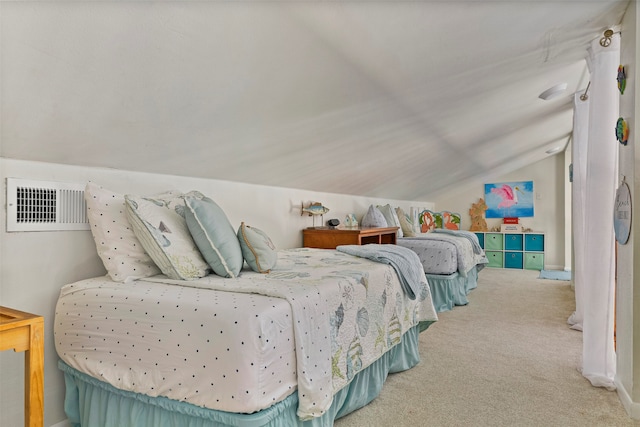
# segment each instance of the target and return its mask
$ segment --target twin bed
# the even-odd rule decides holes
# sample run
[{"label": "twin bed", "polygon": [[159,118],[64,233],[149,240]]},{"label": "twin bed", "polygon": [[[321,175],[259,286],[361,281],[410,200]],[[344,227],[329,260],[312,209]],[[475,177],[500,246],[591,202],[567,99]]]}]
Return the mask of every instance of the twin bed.
[{"label": "twin bed", "polygon": [[[265,233],[242,224],[238,232],[240,265],[225,245],[231,243],[218,226],[228,221],[217,205],[201,195],[167,193],[157,197],[127,198],[89,183],[85,195],[94,239],[108,274],[66,285],[61,290],[55,311],[54,340],[66,386],[65,411],[72,426],[200,427],[209,426],[332,426],[335,420],[369,403],[378,395],[388,374],[410,369],[419,362],[418,335],[436,321],[438,312],[466,302],[466,294],[475,284],[477,273],[483,264],[467,238],[437,233],[399,240],[398,245],[348,246],[334,250],[303,248],[276,251]],[[212,243],[221,263],[213,263],[192,226],[205,228],[205,245]],[[429,262],[434,245],[442,260],[434,264]],[[190,232],[199,249],[193,252],[194,244],[184,235]]]},{"label": "twin bed", "polygon": [[478,272],[483,269],[488,262],[475,234],[461,229],[461,214],[449,211],[435,212],[428,209],[412,208],[409,215],[399,208],[393,209],[388,205],[386,206],[378,206],[387,223],[399,227],[396,244],[410,249],[418,254],[431,289],[436,310],[440,312],[451,310],[455,306],[468,304],[467,294],[477,286]]},{"label": "twin bed", "polygon": [[191,281],[171,280],[162,274],[124,284],[103,276],[63,286],[56,308],[55,343],[67,386],[65,408],[72,426],[226,426],[333,425],[333,420],[369,403],[379,392],[388,373],[406,370],[419,363],[418,334],[437,319],[426,281],[419,285],[424,292],[413,300],[406,294],[393,267],[334,250],[298,249],[279,251],[277,268],[264,275],[245,268],[238,278],[223,278],[213,274]]},{"label": "twin bed", "polygon": [[452,231],[441,229],[436,229],[428,233],[397,239],[397,245],[410,249],[418,255],[422,264],[432,292],[435,307],[438,312],[448,311],[454,307],[468,304],[467,296],[471,290],[477,287],[478,274],[487,264],[488,260],[478,242],[476,235],[470,232],[460,230]]},{"label": "twin bed", "polygon": [[[207,207],[216,217],[215,228],[227,220],[216,205],[200,195],[163,194],[157,197],[127,198],[88,183],[85,194],[94,240],[108,274],[66,285],[61,290],[55,311],[54,340],[66,386],[65,411],[72,426],[188,426],[331,426],[335,420],[369,403],[378,395],[388,374],[407,370],[419,363],[418,335],[438,319],[431,294],[417,254],[403,247],[391,248],[407,265],[399,269],[397,263],[378,262],[340,250],[299,249],[275,250],[265,234],[242,224],[237,235],[242,250],[241,269],[233,271],[233,256],[226,256],[221,265],[211,266],[216,275],[187,247],[181,215],[189,222],[190,215],[196,214],[196,227],[207,223],[208,217],[196,208]],[[215,236],[217,254],[225,252],[220,235]],[[148,260],[147,254],[165,258]]]}]

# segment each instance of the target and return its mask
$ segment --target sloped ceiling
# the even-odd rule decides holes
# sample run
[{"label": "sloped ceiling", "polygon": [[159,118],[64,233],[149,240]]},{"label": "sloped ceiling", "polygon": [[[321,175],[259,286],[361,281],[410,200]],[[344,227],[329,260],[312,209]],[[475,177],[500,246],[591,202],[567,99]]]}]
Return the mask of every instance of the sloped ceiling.
[{"label": "sloped ceiling", "polygon": [[[548,148],[566,145],[572,130],[572,94],[586,88],[589,78],[585,60],[588,44],[621,21],[628,1],[515,1],[480,1],[368,2],[330,1],[276,2],[108,2],[1,2],[1,157],[219,179],[356,195],[427,201],[466,182],[479,181],[543,159]],[[552,85],[567,82],[568,92],[553,101],[542,101],[537,96]]]}]

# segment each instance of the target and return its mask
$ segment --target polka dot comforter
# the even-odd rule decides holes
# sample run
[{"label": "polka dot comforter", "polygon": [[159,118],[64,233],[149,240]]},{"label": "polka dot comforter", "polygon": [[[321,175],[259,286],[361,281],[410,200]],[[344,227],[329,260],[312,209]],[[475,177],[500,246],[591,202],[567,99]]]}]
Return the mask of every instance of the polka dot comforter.
[{"label": "polka dot comforter", "polygon": [[71,367],[121,389],[153,396],[161,396],[212,409],[240,413],[251,413],[273,405],[297,390],[299,399],[298,415],[302,420],[321,416],[331,404],[333,394],[350,382],[353,377],[398,343],[405,332],[422,321],[436,321],[437,317],[430,294],[425,300],[410,300],[403,292],[393,267],[332,250],[302,248],[279,251],[277,266],[268,274],[258,274],[245,267],[238,278],[230,279],[214,275],[190,281],[171,280],[161,275],[126,283],[115,282],[107,277],[92,278],[64,286],[57,303],[54,325],[55,344],[59,357]]}]

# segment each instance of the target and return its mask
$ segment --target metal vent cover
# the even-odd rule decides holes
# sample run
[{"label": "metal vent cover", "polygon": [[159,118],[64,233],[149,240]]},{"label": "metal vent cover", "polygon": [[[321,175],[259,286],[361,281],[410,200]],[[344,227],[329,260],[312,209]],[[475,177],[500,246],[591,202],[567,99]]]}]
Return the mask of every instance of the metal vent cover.
[{"label": "metal vent cover", "polygon": [[7,232],[22,231],[52,231],[75,230],[89,230],[89,225],[84,197],[85,184],[39,181],[14,178],[7,178]]}]

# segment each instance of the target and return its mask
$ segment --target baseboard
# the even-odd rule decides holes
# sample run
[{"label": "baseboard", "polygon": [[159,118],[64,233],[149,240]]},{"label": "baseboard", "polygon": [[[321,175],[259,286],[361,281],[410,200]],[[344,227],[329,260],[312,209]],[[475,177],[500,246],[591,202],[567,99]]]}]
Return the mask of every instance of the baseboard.
[{"label": "baseboard", "polygon": [[616,386],[616,390],[620,400],[627,413],[632,419],[636,420],[640,420],[640,403],[633,402],[629,394],[623,384],[619,382],[617,376],[614,380]]},{"label": "baseboard", "polygon": [[69,424],[68,419],[66,419],[62,421],[50,426],[51,427],[69,427]]}]

